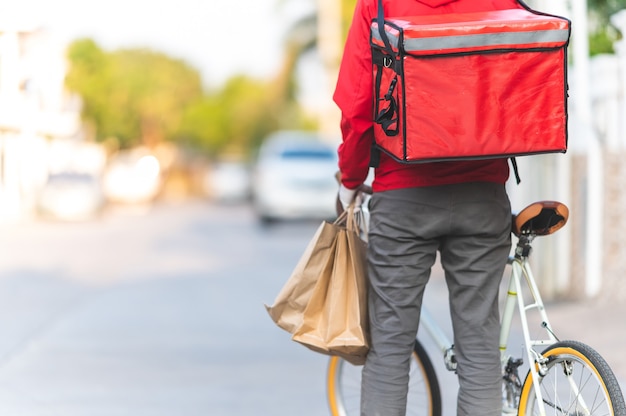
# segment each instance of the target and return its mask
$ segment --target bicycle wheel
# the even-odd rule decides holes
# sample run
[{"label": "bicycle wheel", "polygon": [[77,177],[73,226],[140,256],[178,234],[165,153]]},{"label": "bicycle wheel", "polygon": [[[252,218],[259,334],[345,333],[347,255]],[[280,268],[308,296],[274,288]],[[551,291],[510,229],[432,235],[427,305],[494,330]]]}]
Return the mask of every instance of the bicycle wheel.
[{"label": "bicycle wheel", "polygon": [[[407,405],[407,416],[441,416],[441,396],[437,377],[432,364],[423,346],[416,339],[410,371],[409,389]],[[337,357],[331,357],[329,363],[327,374],[327,394],[330,410],[332,416],[358,416],[360,412],[361,380],[361,366],[355,366]]]},{"label": "bicycle wheel", "polygon": [[[546,374],[539,379],[541,393],[546,414],[551,415],[569,415],[573,416],[592,415],[626,415],[626,408],[620,387],[614,374],[604,359],[592,348],[582,343],[575,341],[563,341],[554,344],[543,351],[542,356],[548,359]],[[533,380],[529,371],[522,388],[518,416],[541,415],[538,401],[533,386]]]}]

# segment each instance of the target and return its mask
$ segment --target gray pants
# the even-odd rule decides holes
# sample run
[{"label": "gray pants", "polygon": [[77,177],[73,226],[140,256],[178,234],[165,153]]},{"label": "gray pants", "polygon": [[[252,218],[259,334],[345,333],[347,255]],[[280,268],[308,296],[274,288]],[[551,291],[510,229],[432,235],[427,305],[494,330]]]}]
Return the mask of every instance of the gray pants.
[{"label": "gray pants", "polygon": [[371,287],[369,301],[372,345],[363,370],[361,416],[405,416],[411,354],[418,327],[424,289],[439,250],[449,292],[449,299],[458,367],[459,388],[457,408],[457,416],[501,416],[501,370],[500,365],[498,292],[511,244],[511,207],[504,185],[489,183],[468,183],[433,187],[413,188],[376,193],[372,196],[368,256]]}]

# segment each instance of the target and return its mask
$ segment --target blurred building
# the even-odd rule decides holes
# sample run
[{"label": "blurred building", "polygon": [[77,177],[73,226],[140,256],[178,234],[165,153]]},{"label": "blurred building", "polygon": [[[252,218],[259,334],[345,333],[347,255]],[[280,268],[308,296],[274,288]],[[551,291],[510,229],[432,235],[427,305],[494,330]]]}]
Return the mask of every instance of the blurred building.
[{"label": "blurred building", "polygon": [[[46,180],[53,163],[59,164],[65,158],[58,155],[59,146],[51,143],[61,140],[77,144],[81,142],[80,104],[78,98],[67,93],[64,88],[66,65],[63,45],[55,40],[52,36],[32,23],[0,20],[0,223],[15,222],[29,215],[33,208],[37,192]],[[56,156],[52,159],[51,152],[56,152]]]}]

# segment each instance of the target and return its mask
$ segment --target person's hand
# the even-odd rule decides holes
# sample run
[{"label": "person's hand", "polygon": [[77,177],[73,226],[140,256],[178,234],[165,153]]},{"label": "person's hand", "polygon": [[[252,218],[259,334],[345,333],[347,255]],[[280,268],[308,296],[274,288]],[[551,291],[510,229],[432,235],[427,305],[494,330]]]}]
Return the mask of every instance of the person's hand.
[{"label": "person's hand", "polygon": [[341,215],[344,211],[348,209],[348,207],[357,196],[358,189],[354,189],[354,190],[346,188],[343,184],[340,184],[338,193],[337,197],[336,206],[337,215]]},{"label": "person's hand", "polygon": [[340,185],[338,194],[336,202],[336,207],[337,215],[341,215],[356,198],[356,210],[358,210],[364,198],[363,194],[372,195],[372,187],[368,185],[362,184],[359,187],[353,190],[349,189],[342,185]]},{"label": "person's hand", "polygon": [[[362,184],[355,189],[349,189],[344,186],[341,182],[341,172],[337,172],[335,177],[339,185],[339,190],[338,195],[336,201],[336,211],[338,216],[342,214],[345,211],[355,198],[362,198],[362,193],[372,195],[372,187],[368,185]],[[357,209],[360,204],[360,201],[357,201]]]}]

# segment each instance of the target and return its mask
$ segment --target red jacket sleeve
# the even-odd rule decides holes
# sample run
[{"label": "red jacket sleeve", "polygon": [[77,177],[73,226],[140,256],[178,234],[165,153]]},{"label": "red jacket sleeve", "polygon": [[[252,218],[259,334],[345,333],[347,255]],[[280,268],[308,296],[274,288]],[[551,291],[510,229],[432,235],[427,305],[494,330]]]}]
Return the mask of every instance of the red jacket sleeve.
[{"label": "red jacket sleeve", "polygon": [[364,182],[369,170],[370,152],[373,141],[373,130],[372,111],[373,90],[371,52],[369,42],[371,19],[371,11],[366,10],[366,2],[358,0],[353,19],[348,35],[340,68],[337,85],[333,98],[341,111],[341,122],[342,140],[338,152],[342,183],[349,189],[354,189]]}]

